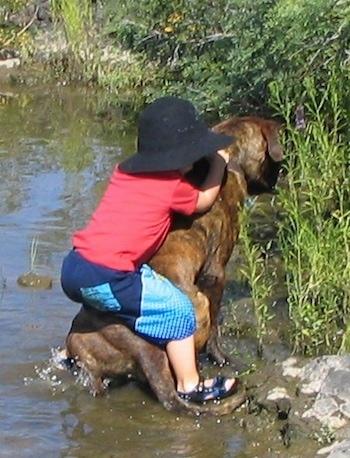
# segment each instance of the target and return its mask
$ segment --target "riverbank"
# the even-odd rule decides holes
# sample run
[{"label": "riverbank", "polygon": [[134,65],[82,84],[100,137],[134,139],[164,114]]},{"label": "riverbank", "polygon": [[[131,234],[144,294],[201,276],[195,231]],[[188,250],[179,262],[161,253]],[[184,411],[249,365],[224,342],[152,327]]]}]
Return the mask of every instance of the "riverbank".
[{"label": "riverbank", "polygon": [[[267,438],[274,428],[285,448],[285,456],[295,457],[316,456],[332,458],[338,458],[350,455],[350,389],[350,355],[338,356],[333,355],[310,359],[291,357],[280,362],[270,363],[247,379],[254,385],[253,395],[249,402],[248,411],[263,418],[263,424],[256,420],[252,420],[248,414],[247,423],[252,422],[248,427],[253,431],[256,427],[258,442],[260,438],[258,431],[264,430]],[[263,447],[254,443],[247,449],[252,451]],[[271,456],[279,456],[271,450]],[[271,421],[269,425],[267,418]],[[255,456],[260,456],[257,452]]]}]

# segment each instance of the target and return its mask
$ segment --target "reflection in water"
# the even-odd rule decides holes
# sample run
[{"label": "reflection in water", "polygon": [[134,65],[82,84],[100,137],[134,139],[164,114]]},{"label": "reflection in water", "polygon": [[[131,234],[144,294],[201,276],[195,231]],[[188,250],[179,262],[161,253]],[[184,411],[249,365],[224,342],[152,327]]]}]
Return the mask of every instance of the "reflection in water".
[{"label": "reflection in water", "polygon": [[[98,104],[98,97],[65,88],[58,88],[56,93],[50,88],[39,93],[19,93],[14,95],[6,105],[0,105],[0,115],[2,119],[2,130],[0,138],[0,209],[0,231],[6,216],[6,227],[12,231],[13,250],[5,253],[12,260],[19,243],[29,249],[32,239],[37,236],[40,244],[37,263],[52,268],[56,262],[51,260],[58,252],[51,247],[57,247],[58,251],[67,247],[70,241],[66,236],[85,223],[104,189],[105,182],[115,164],[123,154],[129,154],[130,147],[134,144],[134,136],[125,134],[118,126],[122,124],[119,116],[114,120],[115,130],[105,132],[103,124],[96,121],[96,111]],[[6,276],[6,256],[2,256],[2,268]],[[29,264],[27,258],[26,267],[18,272],[23,273]]]},{"label": "reflection in water", "polygon": [[[125,130],[123,121],[117,116],[108,123],[98,118],[99,98],[84,89],[42,87],[34,90],[7,88],[12,94],[0,108],[1,123],[0,149],[0,297],[2,330],[0,340],[0,405],[2,413],[0,425],[1,456],[66,458],[129,457],[137,454],[146,457],[235,457],[244,445],[237,418],[229,416],[222,419],[177,417],[169,413],[147,393],[134,384],[112,389],[105,398],[93,398],[76,378],[67,372],[54,371],[50,362],[52,348],[62,347],[72,319],[78,310],[78,305],[67,300],[61,291],[58,280],[62,260],[70,246],[70,236],[75,229],[85,224],[104,188],[106,180],[118,160],[134,152],[135,137],[134,130]],[[21,288],[16,281],[18,276],[28,271],[30,263],[30,245],[35,236],[38,240],[38,250],[35,265],[41,272],[55,278],[52,290],[34,291]]]}]

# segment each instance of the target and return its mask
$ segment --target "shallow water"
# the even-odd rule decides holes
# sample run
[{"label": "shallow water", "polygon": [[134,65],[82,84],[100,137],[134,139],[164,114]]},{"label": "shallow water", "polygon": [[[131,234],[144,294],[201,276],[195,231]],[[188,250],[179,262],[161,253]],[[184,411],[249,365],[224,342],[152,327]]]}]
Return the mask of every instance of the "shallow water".
[{"label": "shallow water", "polygon": [[[132,383],[121,388],[111,389],[105,398],[92,398],[83,385],[84,379],[53,368],[52,361],[57,350],[62,347],[72,319],[78,310],[78,305],[70,302],[62,293],[58,281],[62,259],[70,247],[70,234],[85,223],[97,201],[116,162],[133,152],[135,141],[134,129],[126,126],[116,109],[108,123],[99,115],[100,103],[99,96],[81,88],[63,87],[17,88],[2,84],[0,88],[0,296],[1,330],[0,402],[1,408],[0,431],[1,457],[24,457],[130,457],[139,454],[145,457],[227,457],[244,456],[245,438],[240,427],[240,420],[235,414],[222,418],[195,418],[179,417],[167,412],[151,395]],[[33,290],[19,287],[17,277],[34,267],[35,272],[51,276],[54,280],[52,290]],[[36,253],[30,254],[36,240]]]},{"label": "shallow water", "polygon": [[[64,86],[16,87],[0,83],[0,310],[1,324],[0,347],[1,362],[0,371],[0,457],[104,458],[140,456],[146,457],[227,458],[314,457],[318,446],[311,440],[296,440],[288,450],[282,443],[280,432],[283,423],[271,420],[271,416],[250,414],[246,406],[226,417],[186,417],[167,412],[151,394],[133,382],[121,387],[111,387],[104,398],[94,398],[88,392],[88,374],[74,374],[56,369],[57,354],[64,344],[71,322],[79,307],[64,296],[59,284],[59,274],[63,258],[70,248],[70,238],[73,231],[84,225],[101,195],[115,163],[135,151],[135,128],[124,120],[120,110],[106,107],[104,94],[97,94],[88,89]],[[274,290],[273,318],[265,343],[263,361],[257,361],[254,323],[251,302],[239,269],[242,260],[238,246],[228,266],[228,275],[223,304],[225,310],[222,341],[228,353],[237,354],[248,363],[260,364],[267,374],[252,373],[253,385],[259,385],[263,377],[273,378],[275,362],[291,355],[282,338],[287,321],[283,282],[278,281]],[[268,194],[260,197],[252,215],[257,223],[255,237],[266,241],[273,238],[275,216],[270,214],[272,196]],[[31,270],[54,278],[52,288],[48,290],[22,288],[17,281],[18,277]],[[202,360],[204,372],[217,374],[218,370]],[[226,366],[221,371],[226,373],[232,370]]]}]

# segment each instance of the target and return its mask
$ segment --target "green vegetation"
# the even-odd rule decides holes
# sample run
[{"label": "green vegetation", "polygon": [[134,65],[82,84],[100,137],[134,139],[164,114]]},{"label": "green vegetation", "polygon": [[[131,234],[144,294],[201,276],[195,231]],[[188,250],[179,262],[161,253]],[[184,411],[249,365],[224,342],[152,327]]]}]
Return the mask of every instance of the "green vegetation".
[{"label": "green vegetation", "polygon": [[35,237],[33,237],[30,248],[30,268],[29,272],[31,273],[35,271],[37,263],[36,261],[37,255],[38,243],[38,239],[35,235]]},{"label": "green vegetation", "polygon": [[71,81],[83,79],[90,81],[95,81],[99,66],[98,62],[100,55],[99,45],[93,19],[92,10],[92,5],[90,0],[51,0],[53,18],[56,25],[63,29],[67,45],[66,55],[62,61],[58,60],[55,64],[56,69],[60,74],[63,69],[67,78]]},{"label": "green vegetation", "polygon": [[53,16],[62,19],[67,41],[74,51],[76,47],[80,50],[83,50],[89,43],[89,35],[93,28],[93,23],[92,6],[90,0],[51,0]]},{"label": "green vegetation", "polygon": [[185,95],[193,100],[198,107],[213,118],[233,113],[253,112],[270,113],[268,84],[273,80],[287,86],[292,86],[308,75],[314,75],[320,83],[327,77],[330,62],[346,63],[350,41],[350,6],[348,2],[335,0],[321,0],[317,2],[310,0],[261,0],[254,2],[243,0],[216,0],[209,2],[202,0],[196,2],[153,0],[131,0],[115,6],[115,1],[104,1],[108,22],[105,31],[114,42],[135,53],[142,55],[155,64],[156,74],[152,86],[145,85],[144,96],[152,98],[165,91],[175,95]]},{"label": "green vegetation", "polygon": [[[56,77],[96,84],[110,91],[118,100],[136,110],[146,101],[165,93],[189,97],[211,120],[233,113],[259,112],[266,115],[274,113],[269,104],[269,84],[274,81],[285,87],[291,87],[307,76],[313,76],[321,86],[326,81],[330,64],[348,66],[350,41],[350,3],[345,0],[261,0],[252,3],[246,0],[222,0],[187,2],[183,0],[131,0],[127,2],[79,0],[51,0],[55,29],[63,31],[68,47],[52,53],[52,62]],[[1,0],[0,13],[3,19],[2,31],[6,31],[5,23],[10,13],[27,3],[22,0]]]},{"label": "green vegetation", "polygon": [[264,338],[267,333],[267,324],[273,317],[270,310],[270,306],[273,283],[273,279],[268,266],[268,255],[269,247],[264,248],[262,244],[255,243],[252,235],[250,229],[252,219],[249,211],[246,207],[241,209],[240,218],[240,228],[241,226],[240,238],[243,248],[243,252],[245,256],[245,266],[241,269],[248,282],[250,287],[254,310],[256,325],[257,353],[260,358],[263,354]]},{"label": "green vegetation", "polygon": [[[96,3],[88,0],[52,0],[55,25],[53,32],[63,31],[68,46],[52,56],[51,66],[56,78],[87,83],[107,90],[109,103],[128,108],[134,116],[146,102],[166,93],[190,98],[210,122],[226,116],[246,113],[278,116],[285,124],[284,142],[286,178],[278,190],[276,204],[281,217],[278,234],[278,247],[285,273],[287,296],[291,326],[290,340],[295,352],[315,354],[350,350],[350,239],[349,154],[347,148],[350,139],[347,126],[350,116],[350,3],[346,0],[261,0],[254,2],[243,0],[222,0],[187,2],[183,0],[131,0],[124,2],[100,0],[102,7],[96,20]],[[247,260],[245,273],[250,285],[256,313],[258,347],[261,351],[271,316],[268,305],[272,282],[263,249],[251,239],[247,220],[242,232],[242,242]],[[18,37],[20,30],[10,32],[4,25],[5,18],[21,1],[0,1],[1,31]],[[299,124],[294,124],[297,111]]]},{"label": "green vegetation", "polygon": [[24,0],[0,0],[0,54],[8,49],[15,49],[22,52],[31,47],[31,36],[28,30],[28,24],[16,24],[12,22],[11,17],[15,13],[22,11],[27,2]]},{"label": "green vegetation", "polygon": [[285,119],[287,136],[286,187],[279,190],[278,203],[282,209],[283,217],[279,231],[279,239],[282,256],[285,265],[290,317],[293,324],[292,341],[295,351],[309,354],[349,350],[350,274],[350,214],[349,159],[348,146],[349,136],[346,124],[349,114],[349,109],[343,106],[341,97],[342,89],[348,80],[348,76],[336,68],[329,76],[322,88],[317,88],[314,78],[308,78],[303,81],[303,96],[305,108],[306,128],[298,131],[290,120],[295,103],[286,90],[282,92],[275,84],[272,89],[272,100]]},{"label": "green vegetation", "polygon": [[54,70],[55,77],[70,81],[78,81],[96,85],[110,92],[115,102],[125,107],[130,106],[134,112],[145,102],[142,93],[142,88],[146,79],[150,83],[153,78],[151,71],[152,65],[146,61],[146,57],[136,53],[132,53],[122,48],[122,45],[108,38],[108,34],[104,28],[98,25],[94,19],[91,0],[52,0],[52,8],[55,25],[55,29],[59,31],[63,29],[68,48],[55,53],[52,57],[52,66]]}]

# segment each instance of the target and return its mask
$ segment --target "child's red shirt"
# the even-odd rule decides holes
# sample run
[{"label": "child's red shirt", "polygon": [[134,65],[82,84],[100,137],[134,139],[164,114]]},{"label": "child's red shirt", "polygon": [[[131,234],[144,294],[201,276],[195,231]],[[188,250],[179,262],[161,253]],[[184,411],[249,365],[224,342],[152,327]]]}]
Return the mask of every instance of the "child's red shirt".
[{"label": "child's red shirt", "polygon": [[148,262],[164,241],[169,231],[173,212],[177,212],[188,215],[194,213],[198,198],[199,190],[184,179],[179,172],[164,172],[135,174],[135,175],[123,173],[117,166],[114,171],[107,188],[97,208],[94,212],[87,226],[73,235],[73,245],[82,256],[90,261],[108,268],[124,271],[132,271],[136,269],[142,264]]}]

